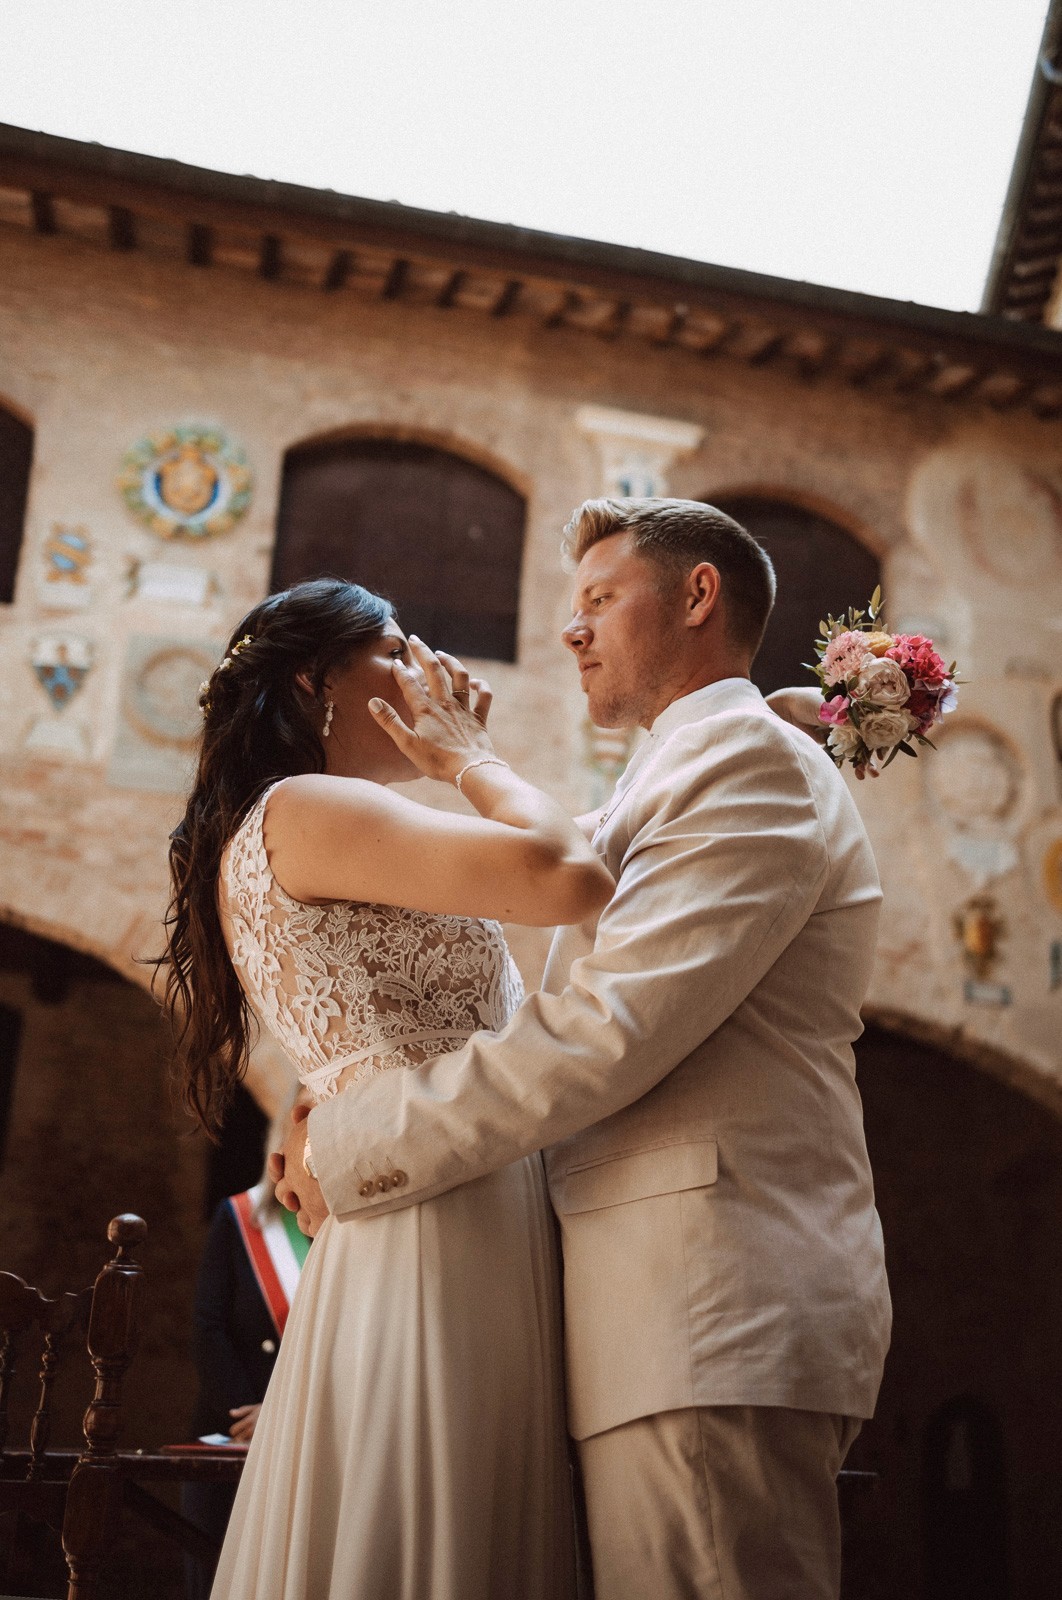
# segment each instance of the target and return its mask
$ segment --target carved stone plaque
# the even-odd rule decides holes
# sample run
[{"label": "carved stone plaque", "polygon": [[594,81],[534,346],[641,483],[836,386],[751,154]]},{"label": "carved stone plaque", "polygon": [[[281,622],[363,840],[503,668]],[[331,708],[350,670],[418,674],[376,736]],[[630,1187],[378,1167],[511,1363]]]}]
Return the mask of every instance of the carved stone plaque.
[{"label": "carved stone plaque", "polygon": [[174,793],[184,792],[190,784],[202,720],[197,700],[199,685],[215,668],[221,647],[208,641],[136,636],[129,641],[123,678],[119,725],[110,765],[109,780],[114,786]]}]

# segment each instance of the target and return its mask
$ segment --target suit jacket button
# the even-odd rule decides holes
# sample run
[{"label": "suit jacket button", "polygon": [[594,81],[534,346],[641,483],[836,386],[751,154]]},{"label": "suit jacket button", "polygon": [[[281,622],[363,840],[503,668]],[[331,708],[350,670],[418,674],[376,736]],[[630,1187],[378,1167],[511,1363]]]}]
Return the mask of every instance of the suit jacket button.
[{"label": "suit jacket button", "polygon": [[406,1173],[401,1170],[397,1170],[391,1174],[391,1186],[395,1188],[400,1187],[408,1181]]},{"label": "suit jacket button", "polygon": [[359,1187],[359,1193],[361,1197],[366,1198],[375,1193],[376,1187],[373,1181],[368,1180]]},{"label": "suit jacket button", "polygon": [[388,1178],[381,1177],[376,1180],[375,1187],[376,1192],[383,1193],[387,1191],[390,1186]]},{"label": "suit jacket button", "polygon": [[261,1342],[261,1348],[264,1353],[271,1355],[275,1353],[276,1349],[276,1344],[272,1339],[268,1338]]}]

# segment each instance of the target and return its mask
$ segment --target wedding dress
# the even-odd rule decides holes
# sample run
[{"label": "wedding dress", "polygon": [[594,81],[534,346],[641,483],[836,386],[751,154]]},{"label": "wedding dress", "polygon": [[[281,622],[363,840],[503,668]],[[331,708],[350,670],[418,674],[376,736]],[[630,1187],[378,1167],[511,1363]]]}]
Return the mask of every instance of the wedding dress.
[{"label": "wedding dress", "polygon": [[[376,1217],[326,1220],[309,1253],[252,1442],[212,1591],[212,1600],[566,1600],[573,1593],[570,1488],[563,1415],[558,1270],[543,1173],[537,1155],[433,1199]],[[522,996],[520,980],[497,923],[347,902],[308,906],[289,897],[273,878],[262,838],[269,790],[254,806],[226,849],[219,882],[219,906],[232,960],[258,1016],[287,1052],[316,1101],[366,1073],[408,1069],[463,1042],[474,1030],[503,1028]]]}]

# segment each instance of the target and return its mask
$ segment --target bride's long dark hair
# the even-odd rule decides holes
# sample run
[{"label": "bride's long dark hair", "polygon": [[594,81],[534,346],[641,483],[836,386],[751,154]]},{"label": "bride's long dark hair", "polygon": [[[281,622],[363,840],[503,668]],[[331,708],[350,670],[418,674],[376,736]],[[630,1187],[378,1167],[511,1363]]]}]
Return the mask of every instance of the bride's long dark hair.
[{"label": "bride's long dark hair", "polygon": [[[393,615],[391,603],[355,584],[324,577],[270,596],[246,615],[233,632],[224,658],[200,694],[204,720],[196,774],[183,819],[172,835],[169,856],[172,896],[166,919],[167,947],[157,963],[156,977],[164,973],[163,1000],[175,1027],[177,1085],[186,1108],[214,1137],[245,1068],[251,1042],[251,1012],[224,942],[217,901],[218,878],[223,850],[255,802],[272,782],[291,775],[325,769],[320,694],[328,672],[346,664],[358,648],[381,634]],[[313,688],[312,696],[296,684],[296,673],[304,673]]]}]

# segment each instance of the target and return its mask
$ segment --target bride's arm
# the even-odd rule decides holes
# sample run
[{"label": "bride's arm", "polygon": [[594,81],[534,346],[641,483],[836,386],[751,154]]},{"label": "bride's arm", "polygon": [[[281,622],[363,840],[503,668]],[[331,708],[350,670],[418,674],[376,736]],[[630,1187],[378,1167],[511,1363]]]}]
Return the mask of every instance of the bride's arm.
[{"label": "bride's arm", "polygon": [[414,718],[410,729],[385,702],[374,702],[373,714],[407,756],[427,775],[451,782],[463,768],[462,791],[480,815],[475,817],[433,810],[369,781],[308,773],[285,781],[270,798],[266,819],[266,841],[273,873],[285,892],[302,901],[351,900],[394,905],[427,912],[490,918],[540,926],[578,922],[599,911],[611,896],[614,881],[564,808],[497,759],[481,721],[455,697],[436,657],[423,646],[414,646],[423,679],[396,662],[396,677]]}]

